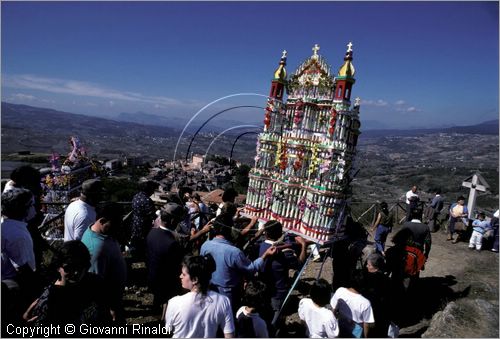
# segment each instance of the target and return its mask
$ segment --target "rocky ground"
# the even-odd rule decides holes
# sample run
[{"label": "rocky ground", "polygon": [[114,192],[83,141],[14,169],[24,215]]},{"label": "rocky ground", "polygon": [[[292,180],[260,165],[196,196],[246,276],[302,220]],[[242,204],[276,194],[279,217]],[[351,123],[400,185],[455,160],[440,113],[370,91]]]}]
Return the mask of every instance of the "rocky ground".
[{"label": "rocky ground", "polygon": [[[414,303],[405,310],[405,323],[401,324],[400,337],[499,337],[499,283],[499,269],[498,254],[487,250],[479,252],[469,250],[466,241],[453,244],[446,240],[446,234],[442,230],[432,234],[433,242],[430,256],[419,282]],[[331,259],[327,255],[324,262],[310,262],[304,271],[284,310],[286,317],[286,325],[279,337],[304,337],[303,327],[300,323],[297,314],[297,306],[300,298],[307,294],[308,286],[319,277],[332,281]],[[127,289],[125,300],[128,323],[154,324],[159,320],[151,308],[152,298],[145,287],[145,268],[143,263],[134,263],[131,268],[131,286]],[[391,234],[386,245],[390,247]],[[396,226],[392,234],[398,230]],[[327,254],[325,249],[323,254]]]}]

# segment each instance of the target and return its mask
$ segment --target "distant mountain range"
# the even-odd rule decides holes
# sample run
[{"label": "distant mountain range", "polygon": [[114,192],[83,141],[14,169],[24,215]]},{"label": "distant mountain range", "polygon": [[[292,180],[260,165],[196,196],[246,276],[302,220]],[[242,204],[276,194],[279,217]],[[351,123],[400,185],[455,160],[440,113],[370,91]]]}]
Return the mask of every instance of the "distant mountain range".
[{"label": "distant mountain range", "polygon": [[[124,136],[133,132],[134,135],[171,136],[178,135],[185,125],[188,119],[167,117],[143,112],[131,113],[121,113],[112,118],[102,118],[98,117],[59,111],[51,109],[2,102],[2,128],[9,126],[17,127],[26,126],[26,122],[30,122],[31,126],[50,129],[53,133],[54,129],[78,129],[91,128],[94,133],[104,134],[108,132],[113,134],[126,132]],[[449,133],[499,135],[499,119],[482,122],[475,125],[425,129],[362,129],[361,138],[387,136],[415,136],[436,133]],[[242,123],[238,121],[226,120],[217,120],[217,122],[211,123],[204,127],[205,132],[221,130]],[[187,131],[192,132],[202,124],[194,122]],[[379,128],[375,122],[369,122],[368,127]]]},{"label": "distant mountain range", "polygon": [[[476,125],[466,126],[459,126],[438,128],[400,129],[389,129],[383,124],[377,121],[372,120],[366,121],[362,121],[362,125],[367,129],[362,129],[362,133],[367,137],[374,137],[391,135],[392,136],[412,136],[424,134],[439,133],[483,134],[490,135],[499,134],[499,119],[482,122]],[[167,117],[143,112],[135,113],[121,113],[116,116],[114,120],[138,123],[146,125],[163,126],[167,126],[176,129],[183,129],[188,119]],[[239,121],[217,119],[217,122],[210,122],[204,127],[203,131],[218,131],[243,123]],[[202,124],[197,121],[193,121],[188,131],[194,131]],[[262,122],[255,122],[254,124],[261,126]]]},{"label": "distant mountain range", "polygon": [[417,136],[426,134],[441,133],[475,134],[492,135],[499,135],[499,119],[493,120],[487,121],[474,125],[462,126],[458,126],[442,128],[418,129],[408,129],[404,130],[396,129],[382,129],[362,130],[361,136],[366,137],[395,136]]},{"label": "distant mountain range", "polygon": [[[147,113],[145,112],[140,112],[132,113],[122,112],[111,118],[112,119],[118,121],[138,123],[143,125],[164,126],[180,130],[183,130],[189,119],[177,117],[170,117]],[[219,132],[233,126],[242,125],[241,121],[222,119],[217,118],[207,124],[207,125],[203,127],[202,131],[206,132],[211,131]],[[186,131],[194,133],[204,122],[199,119],[195,119],[188,127]],[[252,124],[260,126],[263,126],[263,122],[245,123],[244,124]]]},{"label": "distant mountain range", "polygon": [[156,124],[151,124],[147,127],[141,124],[113,120],[111,119],[59,111],[51,109],[1,102],[2,124],[2,129],[6,127],[13,127],[18,128],[23,126],[32,128],[45,129],[49,132],[53,132],[63,130],[75,131],[90,132],[97,135],[113,134],[124,135],[131,133],[138,136],[143,135],[166,137],[178,134],[177,129],[169,128],[164,126],[160,127]]}]

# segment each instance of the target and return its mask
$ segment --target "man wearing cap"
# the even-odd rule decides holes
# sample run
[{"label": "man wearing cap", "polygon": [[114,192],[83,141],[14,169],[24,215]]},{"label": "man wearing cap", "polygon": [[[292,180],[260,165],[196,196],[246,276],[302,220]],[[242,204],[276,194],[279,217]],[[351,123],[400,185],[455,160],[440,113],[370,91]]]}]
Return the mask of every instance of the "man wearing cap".
[{"label": "man wearing cap", "polygon": [[102,182],[98,179],[90,179],[83,182],[82,189],[79,199],[74,201],[69,204],[65,212],[64,221],[64,241],[75,240],[81,240],[82,236],[86,229],[96,221],[96,212],[95,208],[103,192],[103,187]]}]

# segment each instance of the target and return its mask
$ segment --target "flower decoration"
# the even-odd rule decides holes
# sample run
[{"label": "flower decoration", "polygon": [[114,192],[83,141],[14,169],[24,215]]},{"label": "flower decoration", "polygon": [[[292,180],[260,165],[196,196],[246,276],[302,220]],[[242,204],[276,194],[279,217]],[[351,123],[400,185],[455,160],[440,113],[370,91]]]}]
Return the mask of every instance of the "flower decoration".
[{"label": "flower decoration", "polygon": [[296,172],[300,170],[302,166],[302,161],[299,157],[298,160],[297,158],[293,164],[294,171],[296,171]]},{"label": "flower decoration", "polygon": [[266,110],[264,121],[265,129],[267,130],[269,128],[271,120],[271,113],[269,107],[267,107]]},{"label": "flower decoration", "polygon": [[295,112],[294,116],[294,120],[293,121],[295,125],[299,125],[302,120],[303,116],[303,114],[302,110],[298,109]]},{"label": "flower decoration", "polygon": [[287,166],[287,157],[285,156],[283,156],[280,158],[280,162],[279,167],[281,170],[285,170]]},{"label": "flower decoration", "polygon": [[318,208],[317,204],[313,203],[312,203],[308,206],[310,210],[314,210],[318,209]]},{"label": "flower decoration", "polygon": [[54,152],[51,156],[49,160],[52,166],[52,170],[54,171],[58,171],[60,168],[60,161],[59,163],[60,158],[59,154]]},{"label": "flower decoration", "polygon": [[297,205],[299,209],[300,212],[304,212],[305,208],[307,207],[306,198],[304,197],[302,197],[299,201]]},{"label": "flower decoration", "polygon": [[273,193],[272,185],[273,184],[269,183],[266,189],[266,200],[268,203],[272,201]]},{"label": "flower decoration", "polygon": [[311,155],[309,167],[309,175],[310,175],[315,172],[318,164],[318,145],[316,144],[314,144]]},{"label": "flower decoration", "polygon": [[337,114],[336,110],[333,108],[332,107],[330,123],[329,132],[330,135],[334,135],[333,134],[335,130],[335,127]]},{"label": "flower decoration", "polygon": [[320,165],[320,173],[323,174],[329,171],[331,162],[331,160],[324,160]]}]

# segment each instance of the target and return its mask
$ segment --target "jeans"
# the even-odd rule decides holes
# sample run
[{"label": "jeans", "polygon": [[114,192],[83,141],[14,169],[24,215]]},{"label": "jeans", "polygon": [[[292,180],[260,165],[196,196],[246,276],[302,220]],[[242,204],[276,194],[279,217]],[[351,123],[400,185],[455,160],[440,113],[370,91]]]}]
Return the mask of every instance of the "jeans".
[{"label": "jeans", "polygon": [[385,244],[388,234],[391,232],[392,228],[379,224],[376,230],[375,237],[374,239],[377,252],[382,253],[384,252],[385,248]]}]

